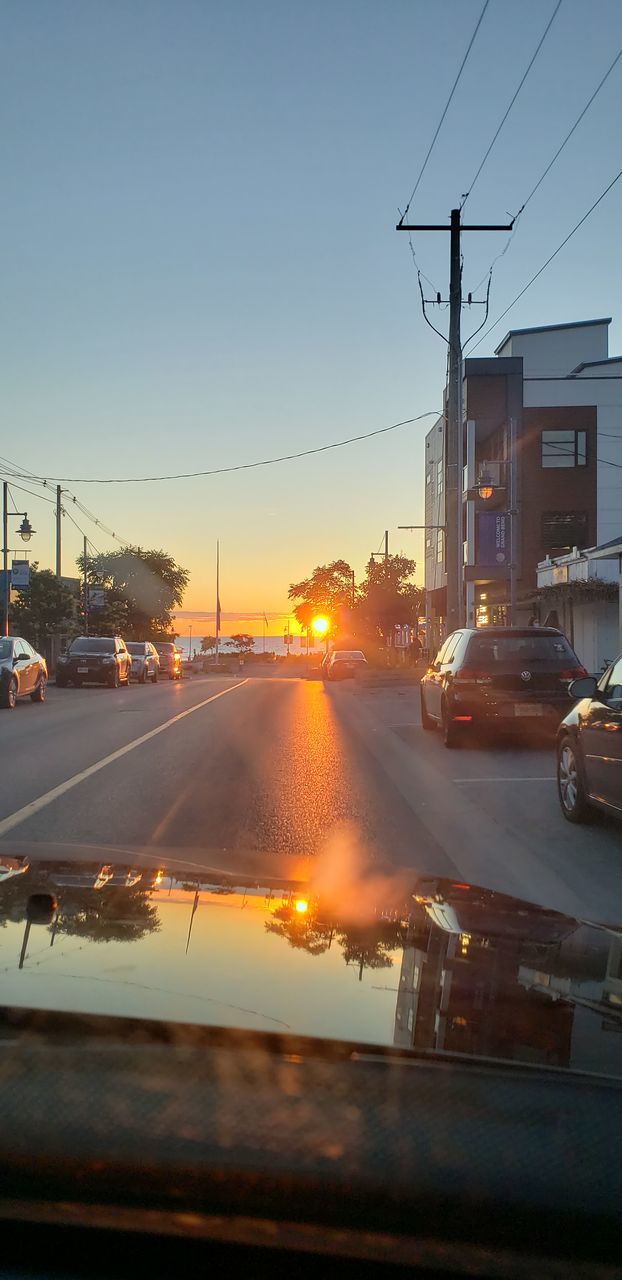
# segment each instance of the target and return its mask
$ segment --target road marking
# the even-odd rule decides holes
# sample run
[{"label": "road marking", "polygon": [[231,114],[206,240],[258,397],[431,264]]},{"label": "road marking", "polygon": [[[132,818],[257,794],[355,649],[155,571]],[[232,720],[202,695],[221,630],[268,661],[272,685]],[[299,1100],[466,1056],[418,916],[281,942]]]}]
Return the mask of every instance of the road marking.
[{"label": "road marking", "polygon": [[511,783],[524,782],[556,782],[556,776],[552,776],[524,777],[506,777],[498,776],[486,778],[475,777],[467,778],[456,778],[450,780],[456,784],[479,783],[486,783],[507,782]]},{"label": "road marking", "polygon": [[248,683],[248,678],[217,693],[195,705],[177,714],[167,721],[130,742],[57,786],[0,821],[0,838],[20,824],[36,814],[70,790],[108,765],[120,759],[133,750],[162,733],[173,725],[236,689]]}]

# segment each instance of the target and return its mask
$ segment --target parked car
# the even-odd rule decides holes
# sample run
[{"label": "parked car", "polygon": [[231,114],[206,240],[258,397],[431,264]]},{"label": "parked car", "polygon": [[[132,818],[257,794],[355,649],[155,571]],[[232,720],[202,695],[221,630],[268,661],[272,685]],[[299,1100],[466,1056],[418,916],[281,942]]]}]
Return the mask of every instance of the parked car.
[{"label": "parked car", "polygon": [[572,681],[587,674],[566,638],[558,629],[545,627],[467,629],[452,632],[421,680],[420,690],[422,727],[428,731],[440,725],[446,747],[455,747],[463,733],[481,725],[518,729],[555,730],[569,705],[569,686]]},{"label": "parked car", "polygon": [[122,684],[129,687],[131,668],[131,658],[123,638],[116,636],[105,637],[83,636],[75,639],[66,652],[57,659],[56,685],[64,688],[70,681],[76,688],[86,683],[100,683],[115,688]]},{"label": "parked car", "polygon": [[32,701],[43,702],[45,698],[48,673],[45,658],[33,649],[27,641],[20,637],[9,636],[0,638],[0,707],[14,709],[18,698],[30,695]]},{"label": "parked car", "polygon": [[326,668],[326,676],[328,680],[334,681],[346,678],[352,678],[367,666],[367,661],[362,651],[352,650],[333,650],[329,656]]},{"label": "parked car", "polygon": [[579,700],[563,719],[557,734],[557,774],[558,794],[563,815],[571,823],[589,822],[599,808],[622,816],[622,655],[617,658],[600,679],[587,675],[572,682],[569,689],[570,696]]},{"label": "parked car", "polygon": [[148,641],[127,641],[127,648],[131,658],[131,677],[141,683],[145,683],[150,679],[153,683],[157,683],[160,667],[160,661],[159,656],[153,644]]},{"label": "parked car", "polygon": [[159,657],[160,667],[160,673],[168,676],[170,680],[182,679],[181,654],[174,643],[156,641],[155,647]]}]

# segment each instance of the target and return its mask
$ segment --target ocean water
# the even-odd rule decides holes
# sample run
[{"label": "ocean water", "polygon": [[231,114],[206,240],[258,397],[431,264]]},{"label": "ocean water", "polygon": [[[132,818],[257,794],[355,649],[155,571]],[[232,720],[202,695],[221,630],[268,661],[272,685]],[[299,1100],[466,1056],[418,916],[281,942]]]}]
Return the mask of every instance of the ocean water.
[{"label": "ocean water", "polygon": [[[283,633],[276,635],[266,635],[265,640],[265,649],[266,653],[273,652],[282,656],[288,651],[283,638]],[[306,637],[302,644],[299,636],[295,636],[290,649],[292,655],[306,654]],[[190,639],[189,635],[179,635],[175,644],[183,651],[185,657],[189,657]],[[196,656],[200,655],[201,647],[201,635],[195,635],[193,631],[192,642],[192,649]],[[235,652],[227,647],[228,636],[220,636],[220,650],[222,654],[231,654]],[[261,654],[264,650],[264,637],[255,637],[254,653]],[[320,646],[316,644],[316,652],[320,652]]]}]

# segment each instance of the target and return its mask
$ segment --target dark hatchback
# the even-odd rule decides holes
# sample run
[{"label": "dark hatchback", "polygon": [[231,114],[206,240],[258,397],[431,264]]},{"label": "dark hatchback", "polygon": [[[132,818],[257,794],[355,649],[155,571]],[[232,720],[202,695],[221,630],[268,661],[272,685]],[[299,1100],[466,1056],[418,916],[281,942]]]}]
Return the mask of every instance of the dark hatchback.
[{"label": "dark hatchback", "polygon": [[74,640],[65,654],[60,656],[57,664],[56,683],[58,687],[65,687],[70,681],[76,688],[85,683],[101,683],[114,688],[122,684],[129,686],[131,667],[131,657],[123,640],[119,637],[105,637],[83,636]]},{"label": "dark hatchback", "polygon": [[584,676],[571,684],[569,693],[579,700],[564,718],[559,728],[557,738],[557,772],[558,792],[563,816],[572,823],[586,822],[595,816],[595,809],[602,809],[622,817],[622,654],[598,680],[592,676]]},{"label": "dark hatchback", "polygon": [[464,732],[482,725],[514,730],[555,729],[569,706],[569,686],[572,680],[588,675],[564,635],[553,627],[462,629],[450,635],[423,677],[420,689],[422,726],[426,731],[440,725],[446,747],[456,746]]}]

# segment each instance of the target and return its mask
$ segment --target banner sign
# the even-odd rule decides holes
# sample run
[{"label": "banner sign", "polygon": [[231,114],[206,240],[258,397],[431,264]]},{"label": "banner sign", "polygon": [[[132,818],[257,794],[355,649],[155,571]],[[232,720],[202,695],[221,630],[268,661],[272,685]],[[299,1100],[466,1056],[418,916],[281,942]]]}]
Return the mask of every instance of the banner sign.
[{"label": "banner sign", "polygon": [[477,563],[482,566],[502,566],[510,563],[510,524],[508,512],[480,512],[478,516],[478,542]]},{"label": "banner sign", "polygon": [[90,586],[88,590],[89,609],[99,609],[105,607],[106,599],[106,591],[104,587]]},{"label": "banner sign", "polygon": [[28,561],[13,560],[11,570],[11,585],[14,589],[21,590],[29,587],[30,583],[30,566]]}]

